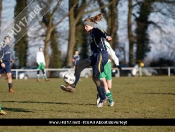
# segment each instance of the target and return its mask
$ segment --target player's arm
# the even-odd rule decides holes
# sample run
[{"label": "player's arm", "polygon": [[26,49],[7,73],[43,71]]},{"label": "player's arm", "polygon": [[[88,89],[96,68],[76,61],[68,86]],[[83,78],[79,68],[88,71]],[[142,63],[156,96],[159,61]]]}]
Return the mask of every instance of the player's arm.
[{"label": "player's arm", "polygon": [[105,46],[106,44],[108,54],[110,55],[118,69],[121,70],[121,67],[119,65],[119,60],[114,51],[111,47],[109,43],[105,41]]},{"label": "player's arm", "polygon": [[1,67],[3,67],[4,69],[5,65],[3,62],[4,54],[5,53],[4,49],[4,45],[2,44],[1,43],[0,52],[0,63]]},{"label": "player's arm", "polygon": [[95,35],[96,34],[97,34],[99,38],[107,38],[105,39],[109,41],[112,40],[111,36],[103,30],[98,28],[94,28]]},{"label": "player's arm", "polygon": [[36,60],[37,64],[40,65],[40,57],[38,52],[37,51]]},{"label": "player's arm", "polygon": [[14,62],[15,61],[11,59],[10,61],[13,65]]},{"label": "player's arm", "polygon": [[44,63],[43,61],[44,67],[46,65],[44,53],[43,52],[43,57]]}]

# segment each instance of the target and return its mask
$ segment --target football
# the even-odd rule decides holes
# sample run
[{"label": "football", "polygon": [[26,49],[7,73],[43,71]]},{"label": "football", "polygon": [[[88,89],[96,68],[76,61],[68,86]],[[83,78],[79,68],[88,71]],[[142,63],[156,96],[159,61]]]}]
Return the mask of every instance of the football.
[{"label": "football", "polygon": [[73,84],[75,81],[75,77],[73,73],[71,73],[67,72],[67,74],[66,72],[63,78],[64,82],[67,84]]}]

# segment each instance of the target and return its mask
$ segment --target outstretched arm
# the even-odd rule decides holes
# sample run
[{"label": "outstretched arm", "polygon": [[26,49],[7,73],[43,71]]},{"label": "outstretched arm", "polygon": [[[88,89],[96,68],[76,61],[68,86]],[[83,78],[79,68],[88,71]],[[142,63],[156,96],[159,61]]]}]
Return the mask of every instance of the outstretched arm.
[{"label": "outstretched arm", "polygon": [[116,65],[119,65],[119,60],[117,56],[116,56],[114,51],[111,47],[109,43],[106,41],[105,40],[105,44],[107,48],[108,53],[111,57]]},{"label": "outstretched arm", "polygon": [[105,40],[105,44],[107,48],[108,54],[110,55],[118,69],[121,70],[121,67],[119,65],[119,60],[114,51],[111,47],[109,43],[106,41]]}]

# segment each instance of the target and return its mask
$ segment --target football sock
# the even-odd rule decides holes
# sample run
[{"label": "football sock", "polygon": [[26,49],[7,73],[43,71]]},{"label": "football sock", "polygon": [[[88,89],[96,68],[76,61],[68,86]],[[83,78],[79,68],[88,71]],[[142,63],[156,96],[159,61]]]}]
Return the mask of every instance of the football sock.
[{"label": "football sock", "polygon": [[110,91],[109,90],[106,94],[106,95],[108,98],[109,102],[113,102],[112,95]]},{"label": "football sock", "polygon": [[11,87],[12,89],[13,84],[12,86],[12,83],[8,83],[9,90]]},{"label": "football sock", "polygon": [[39,79],[40,75],[38,73],[37,75],[37,79]]},{"label": "football sock", "polygon": [[44,79],[47,79],[47,77],[45,73],[44,75]]},{"label": "football sock", "polygon": [[106,96],[104,91],[104,87],[100,86],[98,87],[97,88],[98,94],[101,100],[102,101],[106,99]]},{"label": "football sock", "polygon": [[80,76],[76,75],[75,76],[75,81],[73,85],[75,85],[73,87],[75,88],[77,83],[78,83]]}]

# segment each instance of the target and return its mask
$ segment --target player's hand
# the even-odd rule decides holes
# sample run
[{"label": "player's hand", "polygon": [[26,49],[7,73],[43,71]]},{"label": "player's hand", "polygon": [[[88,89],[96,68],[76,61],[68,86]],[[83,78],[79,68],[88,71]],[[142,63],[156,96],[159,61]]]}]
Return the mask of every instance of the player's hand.
[{"label": "player's hand", "polygon": [[3,63],[1,63],[1,67],[5,68],[5,64]]},{"label": "player's hand", "polygon": [[14,60],[10,60],[10,61],[13,65],[14,61]]},{"label": "player's hand", "polygon": [[112,37],[111,36],[107,36],[106,40],[107,39],[109,41],[113,40],[112,39]]},{"label": "player's hand", "polygon": [[117,66],[116,66],[119,70],[123,70],[122,69],[119,65]]}]

